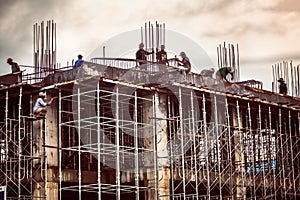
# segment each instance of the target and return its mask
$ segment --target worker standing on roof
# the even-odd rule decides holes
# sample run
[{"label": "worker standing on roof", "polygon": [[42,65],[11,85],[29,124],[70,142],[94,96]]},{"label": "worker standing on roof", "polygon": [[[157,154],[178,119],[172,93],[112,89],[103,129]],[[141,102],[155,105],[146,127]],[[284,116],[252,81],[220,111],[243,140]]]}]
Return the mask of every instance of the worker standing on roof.
[{"label": "worker standing on roof", "polygon": [[46,107],[52,103],[53,99],[52,97],[51,100],[47,102],[46,101],[46,93],[42,92],[40,92],[39,95],[39,97],[36,102],[34,107],[33,108],[33,112],[36,117],[44,117],[47,111]]},{"label": "worker standing on roof", "polygon": [[20,72],[20,68],[18,64],[15,62],[14,63],[12,58],[8,58],[7,61],[8,64],[12,66],[11,67],[12,73],[15,73]]},{"label": "worker standing on roof", "polygon": [[181,52],[180,55],[182,58],[182,60],[180,60],[176,58],[176,61],[178,61],[178,65],[181,66],[182,66],[186,69],[183,70],[187,73],[189,73],[191,70],[191,64],[189,58],[187,57],[185,52]]},{"label": "worker standing on roof", "polygon": [[73,65],[73,69],[78,69],[83,63],[82,57],[83,59],[83,57],[80,53],[77,57],[79,58],[75,61],[74,67]]},{"label": "worker standing on roof", "polygon": [[149,55],[154,53],[153,49],[152,52],[147,52],[149,51],[144,50],[144,44],[142,43],[139,44],[139,49],[136,53],[136,56],[137,62],[140,66],[141,65],[146,63],[147,59],[146,55]]},{"label": "worker standing on roof", "polygon": [[277,81],[280,83],[279,88],[279,93],[286,95],[287,93],[287,85],[283,79],[284,78],[281,78]]},{"label": "worker standing on roof", "polygon": [[216,73],[216,78],[217,82],[220,82],[221,80],[223,81],[224,79],[227,83],[228,82],[227,77],[228,74],[232,75],[231,76],[231,80],[235,79],[234,78],[234,73],[232,68],[230,67],[223,67],[219,69]]},{"label": "worker standing on roof", "polygon": [[213,68],[209,69],[205,69],[201,71],[200,75],[206,77],[208,77],[212,78],[215,71],[215,69]]},{"label": "worker standing on roof", "polygon": [[161,50],[156,53],[156,58],[158,63],[166,65],[167,64],[168,64],[167,56],[167,52],[165,50],[165,45],[161,45]]}]

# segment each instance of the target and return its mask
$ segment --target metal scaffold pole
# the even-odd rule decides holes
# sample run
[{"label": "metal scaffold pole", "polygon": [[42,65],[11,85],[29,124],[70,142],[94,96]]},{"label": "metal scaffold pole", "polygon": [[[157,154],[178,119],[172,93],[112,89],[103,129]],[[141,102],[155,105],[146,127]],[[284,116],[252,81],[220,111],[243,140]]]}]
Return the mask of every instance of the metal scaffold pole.
[{"label": "metal scaffold pole", "polygon": [[278,148],[282,149],[281,152],[281,168],[279,173],[280,175],[280,184],[283,184],[283,188],[281,188],[279,187],[281,197],[284,199],[286,199],[287,198],[283,195],[286,190],[285,173],[284,164],[285,166],[284,159],[285,157],[283,149],[284,147],[283,136],[284,138],[283,134],[282,129],[283,131],[282,124],[282,112],[280,108],[279,109],[279,115],[278,113],[279,120],[279,137],[280,147]]},{"label": "metal scaffold pole", "polygon": [[[5,144],[6,146],[4,147],[8,148],[9,136],[8,137],[9,132],[7,131],[9,131],[8,126],[8,104],[9,106],[8,102],[9,96],[8,96],[9,94],[8,89],[6,89],[5,94]],[[8,172],[9,162],[6,162],[5,165],[5,175],[6,173],[5,180],[6,178],[5,183],[6,187],[7,187],[9,176],[8,177]],[[7,160],[9,159],[8,157]]]},{"label": "metal scaffold pole", "polygon": [[19,95],[18,112],[18,131],[17,129],[18,135],[18,145],[17,149],[18,155],[18,197],[21,198],[22,198],[21,194],[21,190],[22,182],[21,184],[22,179],[21,175],[22,157],[22,150],[21,127],[21,120],[22,102],[22,86],[20,86]]},{"label": "metal scaffold pole", "polygon": [[138,200],[139,200],[139,158],[138,141],[138,107],[137,96],[137,92],[135,89],[134,96],[134,132],[134,149],[135,169],[134,168],[135,174],[135,199]]},{"label": "metal scaffold pole", "polygon": [[233,188],[234,182],[233,178],[234,170],[232,166],[233,160],[232,162],[231,158],[233,158],[234,152],[233,144],[232,142],[234,139],[234,135],[231,130],[230,118],[229,111],[229,107],[228,100],[229,99],[225,98],[225,106],[226,112],[225,110],[226,122],[226,126],[228,134],[228,137],[227,135],[229,153],[228,157],[230,160],[229,163],[230,161],[229,168],[230,166],[229,175],[229,180],[230,196],[232,197],[234,194],[234,190]]},{"label": "metal scaffold pole", "polygon": [[237,131],[235,131],[235,144],[234,142],[235,148],[235,163],[237,166],[237,172],[236,184],[237,188],[236,195],[237,198],[244,198],[245,196],[245,186],[244,171],[244,167],[243,140],[243,134],[242,129],[241,131],[242,125],[240,111],[239,101],[237,100],[236,100],[237,124]]},{"label": "metal scaffold pole", "polygon": [[181,162],[182,178],[183,196],[184,199],[186,199],[186,187],[185,189],[186,183],[185,160],[185,148],[184,150],[185,145],[185,141],[186,141],[184,137],[185,137],[184,121],[185,120],[183,112],[182,92],[182,88],[180,87],[178,87],[179,93],[179,116],[180,124],[181,142]]},{"label": "metal scaffold pole", "polygon": [[194,94],[193,90],[190,90],[190,94],[191,112],[191,120],[192,128],[193,146],[193,152],[194,166],[195,184],[195,190],[196,200],[200,199],[199,198],[199,193],[198,189],[199,185],[198,180],[198,166],[197,162],[198,160],[196,144],[196,123],[198,123],[198,122],[195,117],[194,99],[193,93]]},{"label": "metal scaffold pole", "polygon": [[[298,128],[298,130],[296,125],[295,127],[295,136],[296,140],[294,148],[295,151],[296,149],[295,158],[295,163],[300,163],[300,113],[298,110],[297,114]],[[296,190],[295,192],[299,198],[300,196],[300,186],[299,188],[300,180],[300,173],[296,173],[296,177],[295,182],[299,183],[298,184],[298,187],[296,187]],[[299,164],[297,165],[298,169],[298,171],[300,167]]]},{"label": "metal scaffold pole", "polygon": [[[167,117],[171,120],[168,120],[168,136],[170,139],[170,141],[173,141],[175,136],[174,131],[175,124],[174,115],[174,105],[171,100],[170,96],[168,94],[167,99],[167,105],[168,113]],[[170,163],[170,174],[171,180],[170,178],[171,184],[171,188],[173,188],[175,187],[174,184],[175,181],[174,180],[175,173],[174,172],[174,161],[175,163],[174,155],[173,146],[174,145],[170,144],[170,159],[169,157]],[[174,197],[174,190],[171,190],[170,193],[171,196]]]},{"label": "metal scaffold pole", "polygon": [[83,199],[82,198],[82,190],[81,192],[82,186],[82,172],[81,155],[81,96],[80,85],[77,89],[77,105],[78,117],[77,121],[78,125],[77,129],[78,135],[78,160],[79,158],[78,167],[78,196],[79,200]]},{"label": "metal scaffold pole", "polygon": [[102,184],[101,183],[101,135],[104,134],[101,129],[101,124],[100,122],[101,118],[100,101],[100,87],[98,82],[97,85],[97,89],[96,93],[97,97],[96,102],[97,100],[97,175],[98,193],[98,200],[101,200]]},{"label": "metal scaffold pole", "polygon": [[158,181],[159,183],[158,177],[158,173],[159,167],[158,169],[157,146],[157,137],[156,132],[157,134],[156,117],[156,105],[157,105],[155,96],[156,94],[156,92],[153,96],[152,94],[152,116],[154,119],[152,123],[152,127],[153,143],[153,158],[154,164],[153,162],[154,168],[154,198],[157,199],[159,198],[159,194]]},{"label": "metal scaffold pole", "polygon": [[116,164],[115,162],[116,170],[116,199],[119,200],[121,199],[121,190],[120,186],[121,182],[120,177],[120,161],[121,163],[120,154],[120,138],[119,125],[120,121],[119,106],[119,85],[116,85],[116,94],[115,105],[116,111],[115,115],[116,121],[116,134],[115,132],[116,137],[115,141],[116,149]]},{"label": "metal scaffold pole", "polygon": [[58,126],[59,124],[58,131],[58,146],[59,150],[58,153],[59,153],[58,158],[58,163],[59,177],[59,181],[58,185],[59,189],[59,200],[62,200],[62,93],[61,89],[59,89],[58,98]]},{"label": "metal scaffold pole", "polygon": [[203,142],[205,143],[204,150],[204,154],[206,161],[206,169],[205,169],[207,177],[206,178],[207,183],[206,188],[208,200],[212,199],[210,197],[210,179],[209,164],[210,160],[209,159],[209,148],[208,144],[207,123],[207,119],[206,114],[207,116],[206,109],[206,100],[204,92],[202,96],[203,114],[203,125],[205,141]]},{"label": "metal scaffold pole", "polygon": [[292,119],[291,112],[289,109],[288,114],[288,120],[289,128],[288,126],[289,135],[289,139],[290,145],[289,143],[290,149],[291,161],[292,161],[291,165],[291,169],[289,174],[290,174],[292,181],[291,179],[292,189],[293,189],[291,193],[292,193],[294,198],[297,199],[296,193],[295,190],[296,192],[296,187],[294,177],[295,177],[294,170],[295,172],[294,165],[294,160],[295,162],[294,158],[293,147],[293,143],[294,139],[293,141],[292,130],[292,125],[291,127]]}]

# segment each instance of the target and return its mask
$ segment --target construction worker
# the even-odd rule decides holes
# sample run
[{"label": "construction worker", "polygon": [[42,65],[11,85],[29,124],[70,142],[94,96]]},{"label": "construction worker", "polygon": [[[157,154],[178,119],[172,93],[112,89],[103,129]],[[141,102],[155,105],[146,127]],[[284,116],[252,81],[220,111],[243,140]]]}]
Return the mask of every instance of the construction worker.
[{"label": "construction worker", "polygon": [[277,81],[280,83],[279,88],[279,93],[286,95],[287,93],[287,85],[283,79],[284,78],[281,78]]},{"label": "construction worker", "polygon": [[167,56],[167,52],[165,50],[165,45],[161,45],[161,50],[156,53],[156,58],[158,63],[166,65],[167,64],[168,64]]},{"label": "construction worker", "polygon": [[182,58],[182,60],[180,60],[176,58],[176,61],[178,61],[178,65],[181,66],[182,66],[186,69],[183,70],[187,73],[189,73],[191,70],[191,64],[189,58],[187,57],[185,52],[182,52],[179,54]]},{"label": "construction worker", "polygon": [[206,69],[202,70],[200,74],[201,76],[213,78],[212,77],[215,71],[215,69],[213,68],[209,69]]},{"label": "construction worker", "polygon": [[47,111],[46,107],[52,103],[53,99],[52,97],[51,100],[47,102],[46,101],[46,93],[42,92],[40,92],[39,95],[39,97],[36,102],[34,107],[33,108],[33,112],[36,117],[44,117]]},{"label": "construction worker", "polygon": [[20,72],[20,68],[18,64],[15,62],[14,63],[12,58],[8,58],[7,61],[8,64],[12,66],[11,67],[12,73],[15,73]]},{"label": "construction worker", "polygon": [[136,58],[138,61],[136,62],[140,65],[145,64],[147,60],[146,54],[147,55],[149,55],[154,53],[154,50],[151,51],[153,52],[149,52],[145,50],[144,49],[144,44],[142,43],[139,44],[139,49],[136,53]]},{"label": "construction worker", "polygon": [[73,65],[73,69],[78,69],[83,63],[82,57],[83,59],[83,57],[80,53],[77,57],[79,58],[75,61],[74,67]]},{"label": "construction worker", "polygon": [[234,73],[232,68],[230,67],[223,67],[219,69],[216,73],[216,78],[217,82],[220,82],[221,80],[223,81],[224,79],[227,83],[228,82],[227,77],[228,74],[232,75],[231,76],[231,80],[235,79],[234,78]]}]

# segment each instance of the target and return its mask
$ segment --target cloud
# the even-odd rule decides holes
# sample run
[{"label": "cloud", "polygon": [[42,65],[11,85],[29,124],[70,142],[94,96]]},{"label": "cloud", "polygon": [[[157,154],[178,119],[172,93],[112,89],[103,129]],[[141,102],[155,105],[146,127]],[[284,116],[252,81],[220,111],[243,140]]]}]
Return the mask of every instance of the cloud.
[{"label": "cloud", "polygon": [[185,1],[181,0],[129,0],[116,0],[112,1],[102,0],[88,0],[84,1],[74,0],[32,0],[28,1],[14,0],[8,1],[0,1],[0,65],[5,67],[0,69],[0,73],[8,73],[10,69],[6,62],[6,57],[12,57],[21,64],[32,64],[33,24],[53,19],[57,26],[58,62],[66,64],[65,60],[70,60],[80,53],[86,57],[103,42],[123,32],[138,29],[147,21],[166,23],[166,29],[178,32],[192,39],[201,45],[216,58],[216,46],[224,41],[240,45],[241,61],[249,63],[270,62],[287,58],[298,59],[300,50],[300,42],[298,38],[300,34],[300,4],[292,0],[208,0],[204,1],[194,0]]},{"label": "cloud", "polygon": [[273,9],[277,10],[275,11],[288,12],[295,12],[299,13],[300,11],[300,4],[294,0],[279,0],[277,4]]}]

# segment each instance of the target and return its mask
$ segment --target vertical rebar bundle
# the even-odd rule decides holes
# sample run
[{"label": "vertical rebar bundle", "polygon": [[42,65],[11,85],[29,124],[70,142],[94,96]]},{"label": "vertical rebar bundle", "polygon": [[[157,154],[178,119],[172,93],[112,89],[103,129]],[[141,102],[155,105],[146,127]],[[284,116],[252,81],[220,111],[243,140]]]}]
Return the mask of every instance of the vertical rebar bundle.
[{"label": "vertical rebar bundle", "polygon": [[232,67],[234,71],[234,81],[239,81],[240,79],[240,69],[239,52],[239,48],[238,44],[236,44],[236,48],[233,44],[228,44],[228,47],[226,47],[226,43],[224,42],[222,47],[221,43],[217,48],[217,52],[218,68],[227,67]]},{"label": "vertical rebar bundle", "polygon": [[35,77],[38,81],[45,77],[51,72],[53,72],[56,68],[56,47],[57,49],[56,40],[56,25],[57,24],[50,20],[45,22],[43,21],[39,26],[36,22],[33,27],[33,51],[34,59],[33,61],[35,69]]},{"label": "vertical rebar bundle", "polygon": [[273,78],[272,87],[273,85],[272,91],[275,92],[279,92],[279,86],[278,79],[283,78],[287,85],[288,92],[287,93],[288,95],[298,97],[300,96],[300,90],[299,92],[300,86],[300,78],[299,80],[300,74],[300,65],[295,66],[292,61],[281,61],[283,62],[272,65]]},{"label": "vertical rebar bundle", "polygon": [[[147,24],[146,22],[144,27],[145,28],[141,27],[141,42],[143,42],[147,51],[154,51],[158,52],[160,50],[161,46],[161,45],[165,45],[165,24],[160,24],[157,22],[155,23],[155,27],[152,23],[151,25],[150,20]],[[152,54],[151,57],[150,61],[155,61],[154,58],[155,60],[154,54]]]}]

